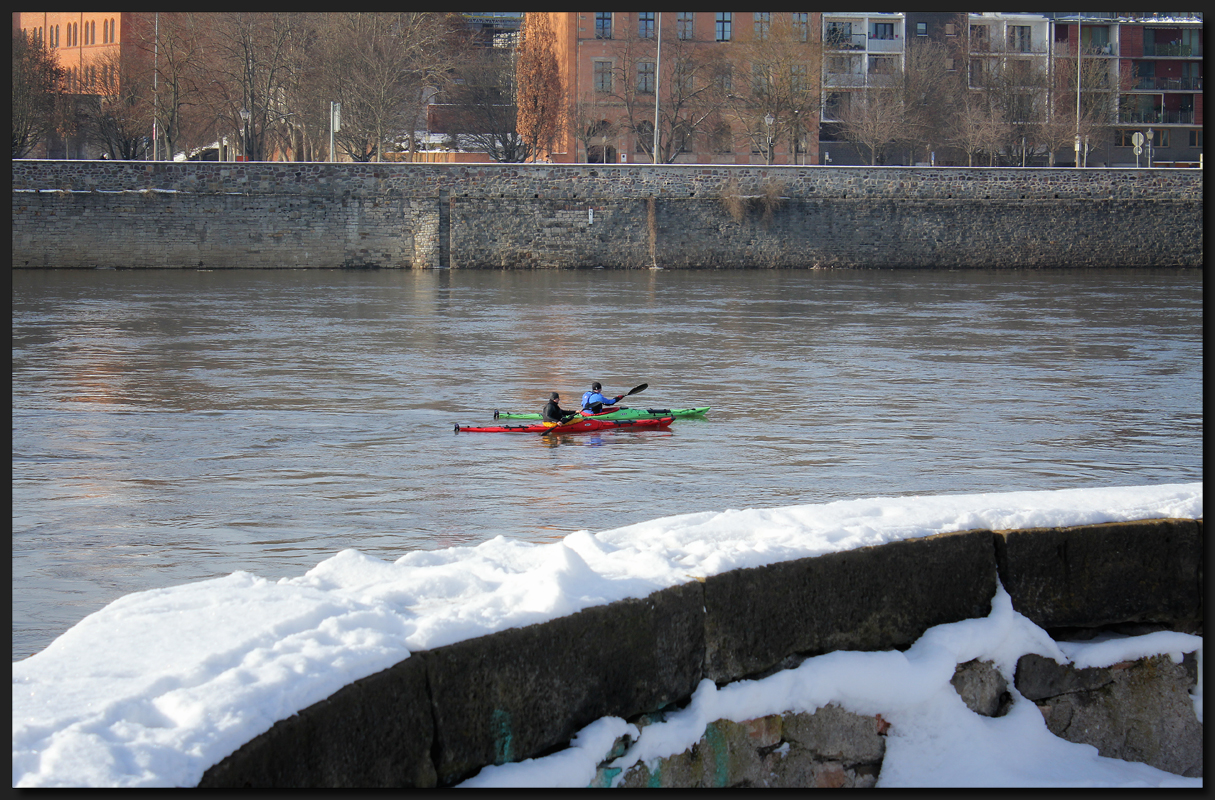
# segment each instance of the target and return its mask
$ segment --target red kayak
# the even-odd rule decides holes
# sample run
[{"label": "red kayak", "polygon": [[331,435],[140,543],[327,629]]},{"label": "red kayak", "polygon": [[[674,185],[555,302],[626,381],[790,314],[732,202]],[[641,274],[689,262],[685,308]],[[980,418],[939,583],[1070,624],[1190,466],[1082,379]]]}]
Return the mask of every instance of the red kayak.
[{"label": "red kayak", "polygon": [[593,418],[579,418],[576,422],[550,427],[538,423],[534,424],[483,426],[465,426],[455,425],[455,432],[498,432],[544,434],[548,433],[559,434],[579,433],[610,429],[661,429],[669,427],[675,418],[668,416],[656,419],[639,419],[613,420]]}]

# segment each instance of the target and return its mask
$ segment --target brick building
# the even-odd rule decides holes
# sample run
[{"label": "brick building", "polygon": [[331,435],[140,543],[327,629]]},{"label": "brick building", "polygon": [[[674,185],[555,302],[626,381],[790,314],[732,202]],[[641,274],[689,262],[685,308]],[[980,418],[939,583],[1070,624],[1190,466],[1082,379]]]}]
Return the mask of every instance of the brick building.
[{"label": "brick building", "polygon": [[[97,85],[111,78],[107,73],[129,55],[134,47],[133,27],[140,15],[129,12],[12,12],[12,28],[14,33],[20,31],[46,43],[57,56],[66,73],[66,87],[69,94],[84,95],[95,93]],[[96,156],[81,137],[53,136],[38,145],[30,157],[65,158],[90,158]]]},{"label": "brick building", "polygon": [[[819,51],[821,14],[813,12],[549,12],[528,15],[553,30],[558,66],[569,110],[568,121],[551,158],[557,162],[652,163],[654,118],[657,104],[660,160],[675,163],[818,163]],[[755,42],[780,40],[784,62],[760,64],[752,57]],[[813,98],[813,102],[798,103],[797,98]]]}]

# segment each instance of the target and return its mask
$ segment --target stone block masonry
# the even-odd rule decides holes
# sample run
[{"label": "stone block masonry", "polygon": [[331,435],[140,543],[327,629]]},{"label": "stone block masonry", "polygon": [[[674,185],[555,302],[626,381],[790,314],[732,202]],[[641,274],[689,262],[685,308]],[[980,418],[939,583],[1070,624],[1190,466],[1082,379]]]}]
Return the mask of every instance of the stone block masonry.
[{"label": "stone block masonry", "polygon": [[[619,716],[643,728],[686,701],[705,677],[721,685],[798,666],[805,658],[838,650],[906,649],[931,626],[987,616],[997,580],[1008,590],[1014,608],[1053,634],[1080,640],[1097,633],[1138,633],[1162,629],[1201,634],[1203,623],[1203,520],[1174,519],[1010,531],[976,530],[950,533],[729,572],[543,622],[420,652],[377,674],[364,678],[275,725],[205,772],[200,787],[280,786],[452,786],[488,765],[531,759],[566,746],[574,733],[600,717]],[[1139,761],[1194,778],[1202,773],[1202,731],[1188,699],[1199,673],[1192,655],[1179,665],[1158,657],[1101,668],[1080,669],[1027,655],[1016,666],[1017,691],[1040,708],[1051,730],[1063,738],[1096,746],[1104,756]],[[873,786],[881,770],[888,722],[827,705],[811,714],[789,712],[742,723],[713,720],[699,743],[683,754],[632,767],[621,779],[624,786]],[[1008,685],[990,663],[973,661],[958,666],[952,683],[966,704],[979,715],[1000,716],[1009,710]],[[620,771],[603,765],[593,785],[608,785]]]},{"label": "stone block masonry", "polygon": [[504,269],[629,268],[1005,268],[1201,266],[1203,262],[1202,171],[1165,170],[667,165],[517,165],[60,161],[14,160],[12,164],[12,264],[19,268],[330,268],[339,267]]}]

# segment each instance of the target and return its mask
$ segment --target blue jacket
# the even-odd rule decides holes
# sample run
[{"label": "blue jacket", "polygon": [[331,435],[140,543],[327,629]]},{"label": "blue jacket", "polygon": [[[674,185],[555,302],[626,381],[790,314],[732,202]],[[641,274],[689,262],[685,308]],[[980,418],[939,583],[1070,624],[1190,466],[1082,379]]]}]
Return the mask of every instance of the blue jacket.
[{"label": "blue jacket", "polygon": [[582,396],[581,405],[581,410],[590,410],[597,404],[604,406],[608,406],[613,405],[617,402],[616,399],[605,397],[601,392],[589,391]]}]

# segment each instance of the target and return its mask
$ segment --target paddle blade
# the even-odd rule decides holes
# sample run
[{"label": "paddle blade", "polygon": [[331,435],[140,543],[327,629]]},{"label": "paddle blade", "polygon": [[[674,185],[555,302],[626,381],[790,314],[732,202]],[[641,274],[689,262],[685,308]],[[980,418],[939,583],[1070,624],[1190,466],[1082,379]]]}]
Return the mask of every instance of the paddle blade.
[{"label": "paddle blade", "polygon": [[629,391],[625,396],[630,396],[641,392],[648,388],[648,383],[644,383]]}]

